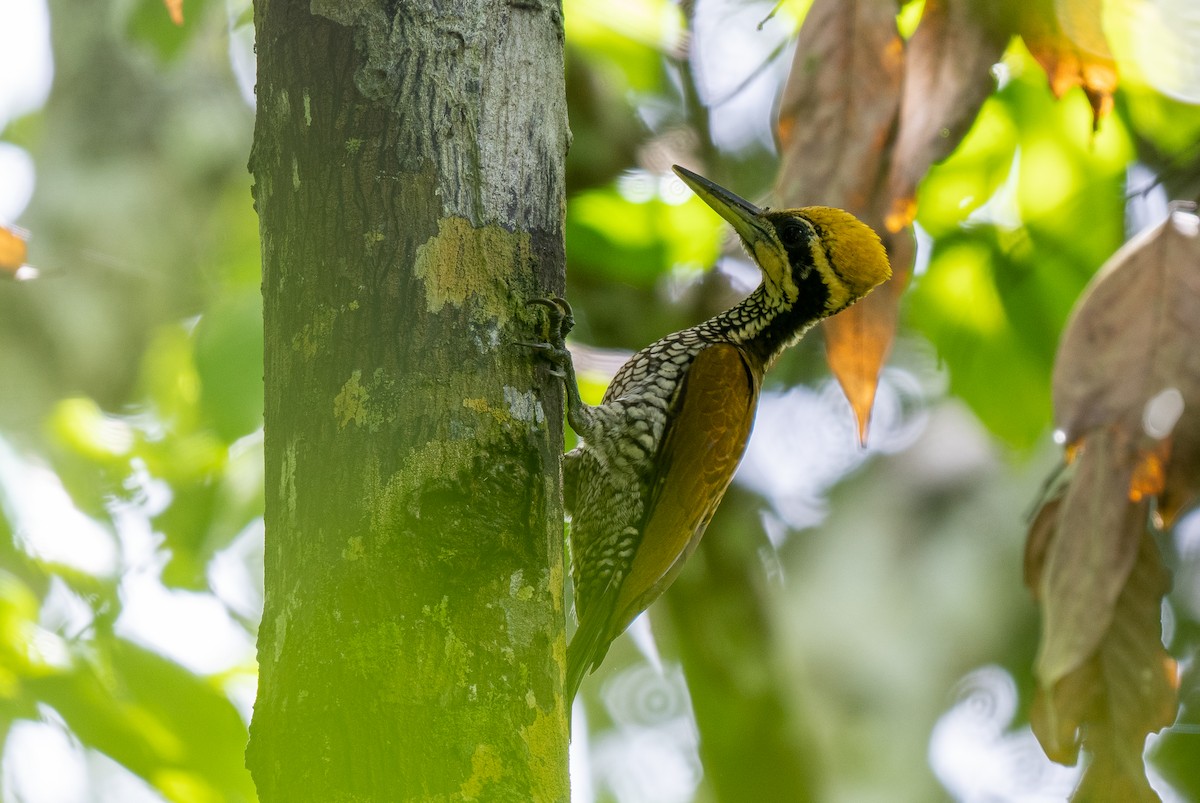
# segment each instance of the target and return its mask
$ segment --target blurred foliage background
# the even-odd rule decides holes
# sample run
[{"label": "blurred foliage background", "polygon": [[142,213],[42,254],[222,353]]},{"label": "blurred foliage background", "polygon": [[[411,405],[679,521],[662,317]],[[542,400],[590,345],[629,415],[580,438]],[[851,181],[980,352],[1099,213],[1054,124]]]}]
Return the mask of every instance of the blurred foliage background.
[{"label": "blurred foliage background", "polygon": [[[1051,433],[1050,375],[1060,330],[1089,277],[1133,233],[1165,216],[1169,199],[1196,199],[1200,183],[1200,30],[1184,0],[1106,3],[1105,22],[1122,77],[1113,110],[1092,130],[1092,107],[1079,89],[1055,101],[1041,67],[1014,41],[994,69],[996,87],[959,147],[924,178],[919,190],[917,264],[864,449],[814,336],[789,352],[770,376],[747,458],[700,551],[668,595],[622,639],[580,697],[572,761],[576,801],[821,800],[1063,800],[1078,773],[1045,760],[1026,724],[1038,620],[1020,574],[1026,516],[1059,455]],[[28,237],[28,270],[0,283],[0,783],[4,801],[253,800],[242,757],[255,677],[253,644],[262,600],[261,308],[257,232],[245,166],[253,123],[253,36],[246,3],[187,0],[183,27],[174,26],[159,0],[9,0],[0,7],[0,223]],[[668,173],[672,161],[690,166],[753,200],[767,200],[777,166],[772,119],[807,2],[564,0],[572,145],[568,161],[568,294],[579,316],[574,341],[587,392],[595,399],[625,354],[734,302],[758,280],[717,218]],[[1200,628],[1200,522],[1193,514],[1163,546],[1176,583],[1165,609],[1167,646],[1184,664],[1180,723],[1147,743],[1153,783],[1165,800],[1200,800],[1200,697],[1193,665]],[[910,33],[924,5],[918,0],[898,8],[902,32]]]}]

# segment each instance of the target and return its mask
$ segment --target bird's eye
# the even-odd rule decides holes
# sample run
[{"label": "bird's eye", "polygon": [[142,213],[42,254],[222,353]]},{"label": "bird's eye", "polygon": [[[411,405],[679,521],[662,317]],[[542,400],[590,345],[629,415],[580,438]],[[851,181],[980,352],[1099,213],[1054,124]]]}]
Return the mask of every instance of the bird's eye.
[{"label": "bird's eye", "polygon": [[807,234],[804,226],[799,222],[794,220],[785,222],[779,227],[779,234],[781,241],[786,248],[792,248],[801,244],[806,240]]}]

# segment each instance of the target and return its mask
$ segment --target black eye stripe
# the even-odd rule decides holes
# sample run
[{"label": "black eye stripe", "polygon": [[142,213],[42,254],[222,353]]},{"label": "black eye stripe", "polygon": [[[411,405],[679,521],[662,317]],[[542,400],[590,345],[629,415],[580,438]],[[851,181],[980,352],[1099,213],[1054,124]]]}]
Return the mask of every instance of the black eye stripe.
[{"label": "black eye stripe", "polygon": [[818,236],[816,228],[809,220],[784,213],[773,221],[775,232],[786,252],[792,269],[793,281],[798,283],[806,281],[815,266],[812,240]]},{"label": "black eye stripe", "polygon": [[823,228],[814,223],[812,225],[816,236],[822,245],[826,261],[830,269],[837,278],[844,284],[846,284],[846,277],[841,273],[835,260],[830,245],[830,241],[825,235]]}]

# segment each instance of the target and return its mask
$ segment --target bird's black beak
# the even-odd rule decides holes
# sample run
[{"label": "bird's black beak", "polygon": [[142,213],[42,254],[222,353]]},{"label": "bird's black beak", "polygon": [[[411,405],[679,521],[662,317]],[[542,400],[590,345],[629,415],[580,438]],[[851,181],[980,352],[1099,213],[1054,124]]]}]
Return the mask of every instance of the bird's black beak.
[{"label": "bird's black beak", "polygon": [[681,166],[674,165],[673,170],[695,194],[733,226],[736,231],[753,251],[756,244],[772,240],[772,228],[763,218],[763,210],[739,196],[707,179]]}]

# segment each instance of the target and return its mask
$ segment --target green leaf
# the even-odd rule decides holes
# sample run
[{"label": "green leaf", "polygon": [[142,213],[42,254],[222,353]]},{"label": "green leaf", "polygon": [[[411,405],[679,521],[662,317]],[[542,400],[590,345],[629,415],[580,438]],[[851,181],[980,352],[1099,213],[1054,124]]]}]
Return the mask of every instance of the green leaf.
[{"label": "green leaf", "polygon": [[201,319],[195,331],[195,364],[200,380],[200,406],[205,419],[225,442],[231,442],[261,426],[263,411],[263,349],[262,302],[258,289],[221,298]]},{"label": "green leaf", "polygon": [[[651,189],[648,200],[632,200],[613,187],[583,193],[569,201],[567,220],[567,244],[570,266],[606,280],[649,286],[670,268],[704,269],[712,265],[718,258],[722,221],[698,199],[691,198],[682,203],[672,204],[662,200]],[[644,180],[649,183],[654,179],[647,175]]]},{"label": "green leaf", "polygon": [[247,729],[235,708],[217,687],[159,655],[120,638],[98,644],[100,651],[95,662],[79,662],[71,671],[30,681],[31,690],[55,709],[84,744],[107,754],[156,787],[169,799],[186,803],[197,801],[252,801],[256,798],[250,777],[242,762]]},{"label": "green leaf", "polygon": [[169,12],[162,0],[138,0],[127,22],[127,32],[131,39],[150,45],[160,59],[167,61],[175,59],[198,28],[197,22],[202,18],[208,0],[183,0],[184,25],[176,25],[172,20]]}]

